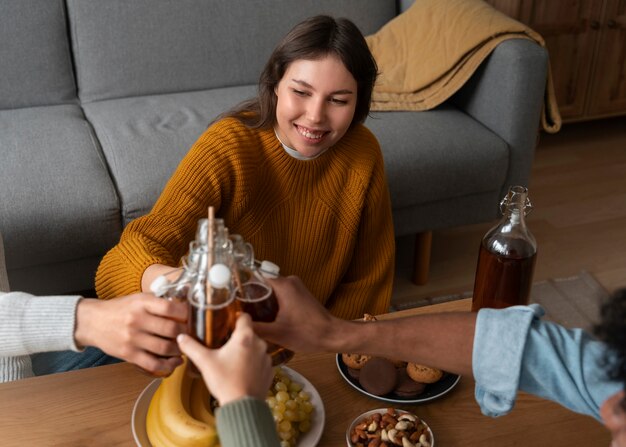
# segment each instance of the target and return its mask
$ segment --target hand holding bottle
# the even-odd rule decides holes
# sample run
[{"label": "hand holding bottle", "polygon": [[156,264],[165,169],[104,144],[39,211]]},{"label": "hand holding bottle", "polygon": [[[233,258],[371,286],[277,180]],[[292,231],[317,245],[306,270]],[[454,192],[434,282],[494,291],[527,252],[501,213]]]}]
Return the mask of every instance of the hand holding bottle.
[{"label": "hand holding bottle", "polygon": [[266,352],[267,346],[263,340],[256,336],[252,328],[250,316],[243,312],[237,320],[234,332],[228,341],[222,348],[213,350],[207,348],[188,335],[181,334],[178,338],[180,350],[189,357],[200,371],[209,390],[221,405],[248,396],[264,399],[273,377],[273,372],[270,359]]},{"label": "hand holding bottle", "polygon": [[159,376],[168,376],[182,361],[175,339],[178,334],[186,331],[187,308],[186,304],[163,300],[149,294],[140,293],[111,300],[84,299],[79,302],[76,316],[75,341],[82,346],[97,346],[109,355],[134,363],[143,369]]}]

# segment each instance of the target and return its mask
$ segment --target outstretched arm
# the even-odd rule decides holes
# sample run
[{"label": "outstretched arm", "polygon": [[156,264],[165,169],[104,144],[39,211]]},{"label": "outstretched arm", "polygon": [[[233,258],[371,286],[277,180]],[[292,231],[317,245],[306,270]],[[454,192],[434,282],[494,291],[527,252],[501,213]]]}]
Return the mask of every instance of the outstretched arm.
[{"label": "outstretched arm", "polygon": [[273,378],[273,373],[270,356],[266,353],[267,346],[265,342],[255,335],[252,329],[250,315],[243,313],[237,320],[236,327],[229,341],[220,349],[208,349],[186,334],[181,334],[178,338],[179,347],[194,363],[200,371],[207,386],[221,405],[248,396],[264,400]]},{"label": "outstretched arm", "polygon": [[188,335],[181,334],[178,338],[180,349],[191,359],[201,372],[206,385],[212,394],[220,403],[220,407],[216,414],[217,424],[221,445],[225,447],[237,447],[247,445],[258,447],[278,446],[279,440],[275,423],[265,398],[272,381],[273,371],[270,358],[266,352],[267,344],[255,335],[252,329],[250,316],[244,313],[238,318],[236,327],[230,339],[222,348],[213,350],[202,345]]},{"label": "outstretched arm", "polygon": [[371,322],[347,321],[332,316],[311,294],[297,276],[273,279],[271,283],[279,303],[280,309],[275,323],[254,323],[255,331],[263,338],[299,352],[317,352],[358,353],[404,360],[427,365],[451,372],[468,376],[472,376],[472,351],[476,318],[475,313],[446,313],[407,317],[393,320]]}]

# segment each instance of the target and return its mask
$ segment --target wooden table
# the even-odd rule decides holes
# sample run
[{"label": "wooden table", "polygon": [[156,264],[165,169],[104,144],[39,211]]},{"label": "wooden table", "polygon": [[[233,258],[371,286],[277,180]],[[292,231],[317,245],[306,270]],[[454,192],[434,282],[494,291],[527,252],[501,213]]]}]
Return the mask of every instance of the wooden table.
[{"label": "wooden table", "polygon": [[[153,379],[141,374],[130,364],[118,364],[0,384],[0,446],[134,446],[130,424],[133,405],[141,391]],[[512,414],[494,419],[481,415],[473,396],[474,386],[473,380],[463,377],[455,389],[440,399],[426,404],[401,407],[415,412],[430,424],[438,447],[537,446],[607,446],[611,443],[608,431],[592,418],[575,414],[553,403],[521,393]],[[345,432],[351,420],[366,410],[387,406],[384,402],[372,399],[356,391],[343,380],[337,370],[334,354],[317,354],[313,355],[297,355],[288,365],[309,379],[319,392],[324,402],[327,423],[319,446],[345,446]],[[389,314],[384,317],[391,317],[439,311],[469,310],[469,300],[461,300]]]}]

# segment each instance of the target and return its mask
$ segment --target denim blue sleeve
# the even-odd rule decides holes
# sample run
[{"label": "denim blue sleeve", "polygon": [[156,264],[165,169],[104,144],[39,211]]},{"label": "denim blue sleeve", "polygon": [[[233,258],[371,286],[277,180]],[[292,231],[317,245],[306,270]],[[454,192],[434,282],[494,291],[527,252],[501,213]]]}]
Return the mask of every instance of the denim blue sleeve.
[{"label": "denim blue sleeve", "polygon": [[475,397],[483,414],[494,417],[506,414],[513,408],[517,394],[521,364],[528,331],[535,314],[533,308],[517,306],[505,310],[485,309],[480,310],[477,317],[472,357],[473,365],[473,374],[476,382]]},{"label": "denim blue sleeve", "polygon": [[484,309],[478,313],[473,352],[473,370],[476,382],[475,395],[483,413],[490,416],[498,416],[508,413],[514,406],[518,389],[556,402],[573,411],[589,415],[600,420],[599,408],[604,400],[621,389],[621,384],[608,379],[602,364],[607,354],[605,345],[580,329],[567,329],[553,323],[540,320],[544,312],[539,305],[513,307],[502,310]]}]

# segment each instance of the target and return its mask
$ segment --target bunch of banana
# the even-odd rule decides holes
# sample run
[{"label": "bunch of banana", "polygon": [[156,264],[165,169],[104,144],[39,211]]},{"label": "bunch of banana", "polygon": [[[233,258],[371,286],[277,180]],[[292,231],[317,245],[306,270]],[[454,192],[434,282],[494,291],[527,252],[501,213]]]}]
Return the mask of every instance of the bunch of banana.
[{"label": "bunch of banana", "polygon": [[209,392],[201,378],[193,379],[187,372],[188,362],[186,358],[183,363],[168,377],[162,380],[151,400],[147,413],[146,424],[147,435],[153,447],[213,447],[218,446],[218,439],[214,417],[209,405]]}]

